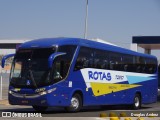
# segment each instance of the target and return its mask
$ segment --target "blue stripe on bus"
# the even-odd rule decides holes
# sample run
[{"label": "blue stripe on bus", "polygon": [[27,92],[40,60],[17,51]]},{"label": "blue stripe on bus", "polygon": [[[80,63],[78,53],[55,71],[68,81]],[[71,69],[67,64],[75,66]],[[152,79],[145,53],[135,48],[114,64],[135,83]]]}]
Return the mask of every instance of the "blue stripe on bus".
[{"label": "blue stripe on bus", "polygon": [[149,77],[135,76],[126,76],[130,85],[131,84],[142,82],[156,79],[155,77]]}]

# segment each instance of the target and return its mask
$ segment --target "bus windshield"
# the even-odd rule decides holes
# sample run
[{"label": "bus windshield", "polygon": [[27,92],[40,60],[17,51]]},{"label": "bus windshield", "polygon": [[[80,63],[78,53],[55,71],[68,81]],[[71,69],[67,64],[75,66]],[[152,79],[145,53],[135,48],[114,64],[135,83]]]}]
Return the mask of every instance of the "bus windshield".
[{"label": "bus windshield", "polygon": [[[10,79],[10,85],[14,87],[21,88],[34,88],[41,87],[56,83],[57,80],[57,82],[63,79],[66,75],[68,71],[73,55],[73,54],[70,53],[74,53],[75,49],[68,49],[68,47],[71,48],[73,48],[69,46],[60,46],[59,48],[51,47],[53,48],[48,48],[30,49],[21,49],[16,53],[12,66],[11,74]],[[66,52],[66,55],[62,56],[64,57],[59,56],[55,59],[53,63],[54,63],[53,67],[51,70],[48,66],[48,59],[50,55],[56,52],[56,51],[65,52]],[[64,76],[64,70],[66,71]],[[68,60],[69,61],[64,61],[64,60]],[[59,74],[62,73],[62,75]],[[67,51],[70,50],[72,51]],[[66,67],[65,65],[66,63]]]}]

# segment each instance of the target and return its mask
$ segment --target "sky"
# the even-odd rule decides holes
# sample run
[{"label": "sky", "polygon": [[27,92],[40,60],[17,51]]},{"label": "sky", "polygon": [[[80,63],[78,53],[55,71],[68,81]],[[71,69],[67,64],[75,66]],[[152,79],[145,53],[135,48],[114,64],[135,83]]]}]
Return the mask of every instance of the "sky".
[{"label": "sky", "polygon": [[[86,0],[0,0],[0,40],[7,39],[35,39],[39,38],[62,37],[71,37],[82,38],[84,37],[85,21]],[[88,33],[87,38],[90,39],[95,38],[99,38],[113,43],[126,48],[130,48],[130,43],[132,43],[132,36],[160,36],[160,0],[89,0],[88,9]]]}]

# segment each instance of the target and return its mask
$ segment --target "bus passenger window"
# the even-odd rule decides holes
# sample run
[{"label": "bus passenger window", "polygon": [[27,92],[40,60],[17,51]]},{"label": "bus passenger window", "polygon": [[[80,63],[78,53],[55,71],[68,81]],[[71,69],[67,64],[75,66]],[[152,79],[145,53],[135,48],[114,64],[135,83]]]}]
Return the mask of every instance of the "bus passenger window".
[{"label": "bus passenger window", "polygon": [[61,74],[61,68],[62,64],[61,63],[57,61],[56,63],[55,61],[55,64],[54,69],[55,69],[54,73],[53,77],[54,75],[53,79],[56,80],[61,80],[63,78]]},{"label": "bus passenger window", "polygon": [[87,68],[93,68],[93,64],[94,66],[93,62],[93,58],[92,58],[88,60],[88,66],[84,67]]},{"label": "bus passenger window", "polygon": [[134,66],[133,66],[134,64],[133,60],[134,60],[133,56],[124,54],[123,56],[122,65],[123,66],[122,69],[123,71],[132,72],[134,71]]},{"label": "bus passenger window", "polygon": [[109,68],[109,64],[107,60],[102,60],[102,62],[100,68],[103,69],[108,69]]},{"label": "bus passenger window", "polygon": [[93,58],[94,54],[93,53],[93,49],[85,47],[81,47],[79,53],[78,57],[76,61],[76,63],[74,69],[75,71],[85,68],[92,68],[93,66]]},{"label": "bus passenger window", "polygon": [[112,61],[111,60],[109,66],[110,70],[114,70],[115,63]]},{"label": "bus passenger window", "polygon": [[69,64],[71,64],[66,61],[64,56],[59,56],[54,60],[52,74],[54,75],[52,75],[54,83],[56,83],[60,81],[66,77],[69,67]]},{"label": "bus passenger window", "polygon": [[76,46],[70,45],[65,45],[63,46],[59,46],[58,51],[58,52],[62,52],[66,53],[65,55],[61,55],[56,57],[53,62],[53,65],[51,75],[51,79],[52,79],[54,83],[56,83],[66,78],[67,74],[68,74],[70,65],[76,48]]},{"label": "bus passenger window", "polygon": [[86,58],[79,57],[77,60],[75,70],[79,70],[83,68],[85,67],[83,66],[87,66],[83,64],[88,64],[86,62]]},{"label": "bus passenger window", "polygon": [[146,61],[147,66],[146,67],[146,73],[151,74],[155,73],[157,69],[156,67],[157,65],[157,61],[156,60],[147,58]]},{"label": "bus passenger window", "polygon": [[94,59],[94,68],[101,69],[108,69],[108,61],[107,63],[108,59],[108,51],[101,50],[95,49],[94,50],[94,56],[95,54]]},{"label": "bus passenger window", "polygon": [[100,60],[98,59],[94,59],[94,68],[100,68],[99,63]]},{"label": "bus passenger window", "polygon": [[145,73],[145,68],[146,70],[145,66],[146,62],[145,64],[145,59],[142,57],[136,57],[136,72],[141,73]]},{"label": "bus passenger window", "polygon": [[80,69],[84,68],[87,68],[89,65],[89,60],[88,60],[85,58],[82,64],[82,68]]},{"label": "bus passenger window", "polygon": [[122,69],[122,55],[117,53],[111,53],[110,56],[110,69],[112,70],[116,70],[121,71]]}]

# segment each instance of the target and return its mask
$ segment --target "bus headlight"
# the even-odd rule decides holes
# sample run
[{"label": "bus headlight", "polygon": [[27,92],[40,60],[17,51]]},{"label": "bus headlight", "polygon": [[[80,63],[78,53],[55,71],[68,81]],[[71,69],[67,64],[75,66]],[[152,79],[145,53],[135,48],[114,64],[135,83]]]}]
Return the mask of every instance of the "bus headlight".
[{"label": "bus headlight", "polygon": [[38,94],[43,95],[47,94],[47,91],[45,91],[41,92]]},{"label": "bus headlight", "polygon": [[9,92],[9,94],[12,94],[13,93],[10,89]]},{"label": "bus headlight", "polygon": [[43,95],[44,95],[48,93],[50,93],[56,90],[56,88],[51,88],[53,89],[50,89],[46,91],[41,92],[38,94]]}]

